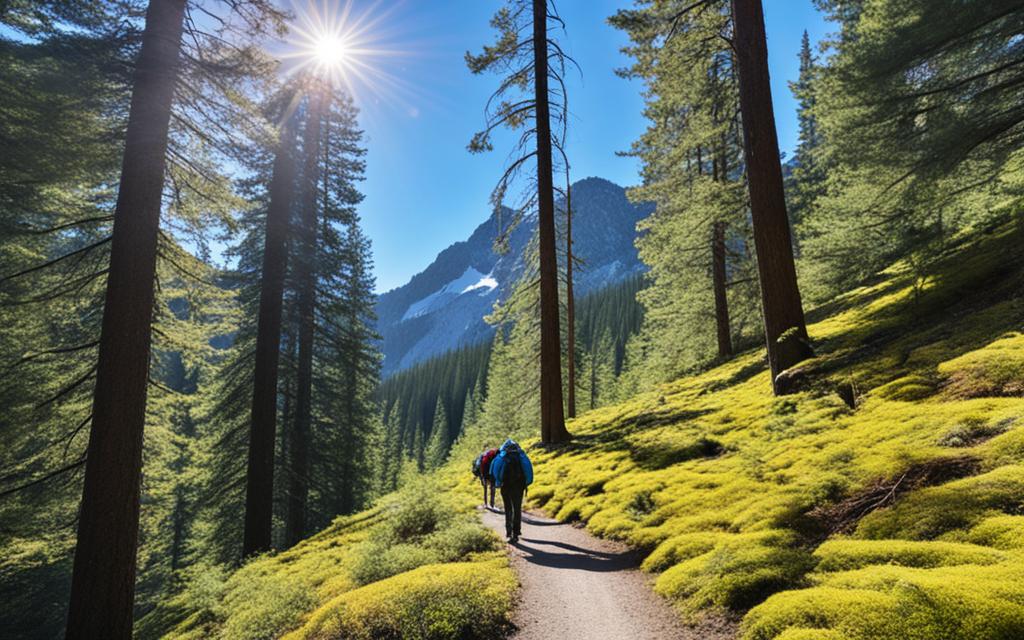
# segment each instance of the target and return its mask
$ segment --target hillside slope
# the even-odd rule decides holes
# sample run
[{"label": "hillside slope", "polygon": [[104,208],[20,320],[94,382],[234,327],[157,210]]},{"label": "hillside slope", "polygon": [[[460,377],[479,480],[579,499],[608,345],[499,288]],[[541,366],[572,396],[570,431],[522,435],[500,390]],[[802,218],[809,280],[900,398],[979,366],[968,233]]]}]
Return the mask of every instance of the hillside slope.
[{"label": "hillside slope", "polygon": [[574,442],[568,449],[534,452],[538,477],[530,497],[559,520],[580,519],[594,533],[624,540],[648,553],[643,568],[658,573],[656,588],[694,622],[712,610],[742,619],[741,635],[750,640],[802,640],[942,638],[987,639],[1024,637],[1024,358],[1024,282],[1018,236],[1003,229],[978,245],[951,250],[935,276],[919,282],[899,266],[812,315],[809,330],[820,356],[800,367],[801,393],[773,398],[761,352],[747,353],[701,375],[680,380],[624,404],[588,413],[573,424]]},{"label": "hillside slope", "polygon": [[[798,394],[773,398],[761,350],[747,352],[700,375],[684,378],[615,406],[594,410],[569,424],[575,439],[567,446],[548,449],[527,440],[537,473],[528,498],[561,521],[577,520],[599,535],[624,541],[645,553],[643,568],[656,575],[655,586],[690,624],[734,620],[744,640],[1006,640],[1024,637],[1024,338],[1024,261],[1019,234],[999,229],[978,243],[951,249],[932,277],[920,281],[899,265],[809,316],[818,357],[801,366]],[[488,434],[470,433],[456,444],[450,465],[385,500],[373,511],[339,520],[332,528],[289,551],[255,561],[228,578],[199,574],[188,590],[140,622],[141,638],[369,638],[373,637],[438,638],[490,637],[508,627],[514,579],[492,536],[466,514],[479,497],[467,463]]]}]

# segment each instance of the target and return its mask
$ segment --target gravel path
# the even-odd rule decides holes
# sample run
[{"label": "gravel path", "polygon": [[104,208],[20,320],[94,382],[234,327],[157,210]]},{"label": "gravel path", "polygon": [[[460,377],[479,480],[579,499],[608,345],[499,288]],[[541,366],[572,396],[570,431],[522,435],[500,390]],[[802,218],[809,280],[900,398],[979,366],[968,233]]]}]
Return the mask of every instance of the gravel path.
[{"label": "gravel path", "polygon": [[[649,577],[637,570],[639,557],[625,546],[596,538],[582,529],[552,520],[535,513],[524,514],[522,536],[517,544],[507,546],[521,583],[520,600],[513,618],[516,630],[511,637],[520,640],[725,640],[735,637],[735,627],[725,622],[710,620],[696,628],[683,625],[668,603],[652,591]],[[482,510],[483,521],[504,537],[504,516],[501,511]]]}]

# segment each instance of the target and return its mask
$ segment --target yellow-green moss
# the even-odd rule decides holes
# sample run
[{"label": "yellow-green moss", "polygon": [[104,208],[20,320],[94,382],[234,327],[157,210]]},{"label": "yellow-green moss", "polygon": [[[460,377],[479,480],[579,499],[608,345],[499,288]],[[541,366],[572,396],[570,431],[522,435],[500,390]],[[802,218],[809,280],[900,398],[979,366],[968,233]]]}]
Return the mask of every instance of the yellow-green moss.
[{"label": "yellow-green moss", "polygon": [[507,626],[516,584],[503,554],[491,554],[487,561],[427,565],[343,594],[325,604],[315,611],[301,628],[285,636],[284,640],[374,640],[380,638],[401,638],[411,640],[470,640],[496,637]]},{"label": "yellow-green moss", "polygon": [[923,570],[892,567],[876,567],[843,574],[843,579],[814,588],[777,594],[749,612],[742,625],[744,640],[768,640],[791,637],[783,634],[787,628],[813,628],[831,631],[833,636],[851,640],[933,640],[937,638],[964,640],[1009,640],[1019,637],[1024,624],[1024,608],[1019,601],[1020,592],[1009,597],[999,585],[1011,586],[1009,580],[1020,580],[1020,571],[1014,577],[1006,573],[984,575],[991,567]]},{"label": "yellow-green moss", "polygon": [[[436,479],[426,478],[382,499],[374,509],[337,520],[330,528],[286,551],[256,558],[228,576],[218,567],[194,568],[187,588],[138,622],[135,634],[142,640],[149,638],[240,640],[270,640],[302,627],[304,634],[293,637],[341,638],[468,638],[466,616],[473,617],[479,628],[498,629],[507,622],[515,580],[507,561],[496,555],[497,537],[479,522],[459,493],[449,494],[436,485]],[[429,622],[412,624],[399,633],[397,626],[415,618],[423,610]],[[344,629],[344,635],[330,635],[335,628]],[[477,592],[490,598],[480,602]]]},{"label": "yellow-green moss", "polygon": [[1024,507],[1024,465],[1005,465],[987,473],[920,490],[906,497],[892,508],[873,512],[861,521],[856,533],[858,537],[878,539],[897,538],[916,540],[927,540],[957,529],[968,529],[990,515],[1017,512]]},{"label": "yellow-green moss", "polygon": [[971,564],[993,564],[1007,560],[1007,554],[998,550],[978,545],[949,542],[893,540],[868,540],[838,539],[826,542],[817,548],[814,554],[818,561],[817,570],[827,572],[856,569],[871,565],[888,564],[922,568]]},{"label": "yellow-green moss", "polygon": [[960,540],[997,549],[1010,550],[1024,550],[1024,516],[1018,515],[995,515],[982,520],[968,531],[955,531],[947,536],[951,539]]},{"label": "yellow-green moss", "polygon": [[743,609],[763,600],[767,595],[785,588],[797,586],[813,565],[813,559],[805,550],[792,546],[793,537],[790,533],[772,531],[764,534],[723,536],[710,551],[676,564],[662,573],[656,581],[656,591],[671,598],[685,599],[686,609],[693,611],[703,608]]},{"label": "yellow-green moss", "polygon": [[934,394],[936,390],[934,381],[920,375],[908,375],[889,382],[875,389],[873,393],[887,400],[904,401],[908,402],[921,400]]},{"label": "yellow-green moss", "polygon": [[845,636],[835,630],[823,629],[789,628],[776,636],[776,640],[846,640]]},{"label": "yellow-green moss", "polygon": [[1014,332],[1000,338],[982,348],[944,362],[939,365],[938,370],[947,379],[946,393],[955,397],[1001,396],[1005,395],[1016,396],[1024,395],[1024,334]]},{"label": "yellow-green moss", "polygon": [[[1024,338],[1017,331],[1024,305],[1018,291],[1024,277],[1017,239],[1004,229],[992,242],[953,253],[932,277],[918,283],[905,265],[893,267],[879,283],[846,294],[808,330],[819,355],[803,365],[814,382],[804,392],[773,398],[761,351],[748,352],[706,372],[681,379],[617,405],[588,412],[568,425],[577,439],[571,447],[530,449],[535,461],[534,503],[560,519],[581,519],[593,533],[622,539],[648,553],[642,568],[657,573],[656,588],[688,615],[721,607],[747,613],[743,627],[746,638],[798,640],[951,638],[956,640],[1024,637],[1024,582],[1019,574],[1024,534],[1024,430],[1015,426],[1024,406],[1013,385],[1024,381]],[[977,458],[978,474],[958,479],[930,476],[924,486],[900,484],[900,477],[915,465],[954,455],[954,446]],[[864,507],[849,536],[829,538],[828,506],[878,485],[888,489]],[[852,409],[833,390],[839,382],[854,384],[858,401]],[[703,438],[716,444],[712,449],[697,445]]]},{"label": "yellow-green moss", "polygon": [[[527,441],[537,474],[529,499],[562,520],[580,519],[596,534],[621,539],[648,553],[642,568],[658,574],[655,587],[689,617],[721,607],[741,616],[744,640],[1012,640],[1024,636],[1024,430],[1015,425],[1024,408],[1019,388],[1024,370],[1022,263],[1018,237],[1003,228],[990,241],[951,253],[930,278],[918,281],[906,264],[893,265],[875,283],[841,296],[808,327],[818,355],[802,365],[813,382],[806,391],[775,399],[761,349],[749,351],[699,375],[689,376],[571,421],[572,446],[540,448]],[[225,630],[272,628],[293,638],[460,637],[466,620],[496,628],[507,621],[515,580],[506,562],[494,553],[473,553],[479,539],[446,524],[438,534],[419,529],[416,511],[398,513],[389,499],[357,525],[346,520],[288,552],[254,561],[225,581],[210,580],[208,606],[178,601],[176,638],[226,638]],[[479,499],[478,485],[465,470],[480,443],[464,437],[453,449],[453,462],[436,474],[456,510],[464,512]],[[916,464],[965,453],[978,459],[978,474],[963,479],[929,478],[930,486],[904,486],[899,479]],[[868,504],[845,536],[829,536],[828,506],[880,486],[892,489]],[[858,399],[853,409],[833,390],[852,382]],[[429,565],[378,580],[423,561],[460,559],[457,563]]]}]

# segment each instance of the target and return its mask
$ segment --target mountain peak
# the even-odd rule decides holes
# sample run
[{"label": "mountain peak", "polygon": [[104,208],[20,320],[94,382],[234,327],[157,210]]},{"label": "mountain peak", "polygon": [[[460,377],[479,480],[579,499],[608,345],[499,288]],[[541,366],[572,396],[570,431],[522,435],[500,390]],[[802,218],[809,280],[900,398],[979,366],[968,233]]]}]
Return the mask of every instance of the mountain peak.
[{"label": "mountain peak", "polygon": [[[467,239],[456,242],[442,251],[430,265],[404,285],[380,295],[377,303],[378,331],[383,338],[384,375],[389,375],[451,349],[489,339],[494,330],[482,319],[492,311],[494,304],[510,291],[522,271],[521,255],[536,227],[535,218],[526,218],[510,233],[508,254],[498,255],[493,250],[495,238],[512,221],[513,210],[504,206],[499,211],[492,211]],[[586,265],[577,272],[575,285],[578,296],[614,283],[643,269],[634,246],[636,223],[654,209],[649,205],[634,205],[628,201],[624,188],[600,177],[587,177],[572,184],[574,219],[574,249]]]}]

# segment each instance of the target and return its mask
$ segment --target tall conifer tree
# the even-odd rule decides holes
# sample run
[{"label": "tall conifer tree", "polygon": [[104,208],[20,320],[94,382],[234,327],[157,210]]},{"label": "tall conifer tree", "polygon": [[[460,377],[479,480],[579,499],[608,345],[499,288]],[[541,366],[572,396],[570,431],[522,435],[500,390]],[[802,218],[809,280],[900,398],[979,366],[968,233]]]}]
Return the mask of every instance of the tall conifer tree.
[{"label": "tall conifer tree", "polygon": [[753,230],[762,296],[762,307],[769,364],[775,393],[785,393],[788,389],[779,383],[779,374],[812,355],[809,343],[794,262],[790,225],[787,214],[778,144],[771,98],[763,11],[760,0],[732,0],[735,48]]},{"label": "tall conifer tree", "polygon": [[[540,347],[539,370],[541,440],[546,443],[564,442],[571,437],[565,427],[561,364],[560,312],[555,218],[554,149],[564,152],[564,134],[567,117],[563,77],[567,59],[562,50],[548,35],[549,20],[561,24],[561,18],[548,10],[548,0],[509,0],[491,21],[499,35],[495,45],[485,47],[482,53],[475,56],[467,53],[466,60],[474,74],[490,70],[509,71],[491,100],[499,103],[495,111],[487,114],[487,129],[475,135],[469,149],[475,152],[491,149],[490,134],[499,125],[522,130],[517,156],[500,180],[492,198],[495,209],[501,207],[508,187],[531,159],[537,165],[531,187],[518,215],[535,209],[538,215],[537,276],[539,287]],[[508,93],[518,90],[524,93],[530,89],[533,95],[508,101]],[[554,118],[561,126],[561,131],[555,136],[552,132],[552,102],[555,106]],[[555,87],[548,86],[553,78]]]},{"label": "tall conifer tree", "polygon": [[171,104],[177,79],[186,0],[152,0],[147,11],[146,28],[136,69],[112,239],[86,467],[66,636],[70,639],[109,638],[131,638],[142,459],[143,427],[145,422],[158,239]]}]

